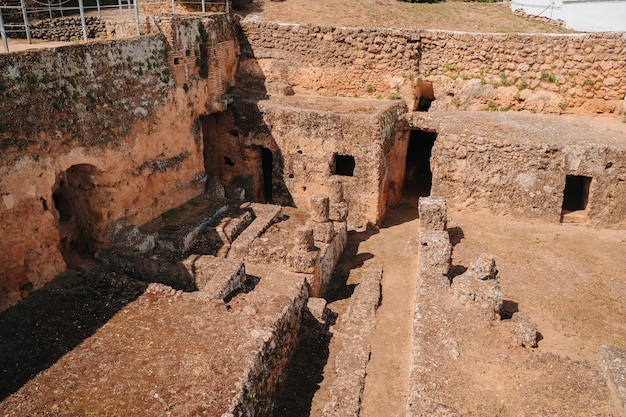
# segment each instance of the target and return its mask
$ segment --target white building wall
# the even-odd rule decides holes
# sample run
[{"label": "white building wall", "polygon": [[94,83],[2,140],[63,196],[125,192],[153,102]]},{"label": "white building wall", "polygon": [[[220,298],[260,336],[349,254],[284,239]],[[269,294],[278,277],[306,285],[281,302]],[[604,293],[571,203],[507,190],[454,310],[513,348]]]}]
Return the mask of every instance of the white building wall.
[{"label": "white building wall", "polygon": [[563,20],[568,28],[580,31],[589,32],[626,32],[626,0],[511,0],[511,6],[512,10],[522,9],[528,14],[546,17],[555,20]]}]

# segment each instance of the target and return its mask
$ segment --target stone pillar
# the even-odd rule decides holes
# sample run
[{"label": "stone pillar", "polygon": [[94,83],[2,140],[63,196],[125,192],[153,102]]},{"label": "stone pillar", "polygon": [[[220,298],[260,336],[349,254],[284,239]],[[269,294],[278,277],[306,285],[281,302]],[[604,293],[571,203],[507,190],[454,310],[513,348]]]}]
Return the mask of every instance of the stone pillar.
[{"label": "stone pillar", "polygon": [[319,263],[319,252],[314,245],[314,230],[310,227],[301,226],[296,229],[296,245],[291,249],[287,255],[287,266],[290,271],[300,273],[314,274],[318,263]]},{"label": "stone pillar", "polygon": [[427,230],[434,230],[445,231],[447,226],[447,206],[445,200],[442,198],[424,197],[420,197],[418,203],[418,209],[420,221],[420,229]]},{"label": "stone pillar", "polygon": [[333,222],[330,221],[329,216],[329,209],[330,205],[328,195],[313,195],[310,202],[311,208],[311,220],[310,225],[313,230],[314,240],[319,242],[330,243],[335,235],[334,226]]},{"label": "stone pillar", "polygon": [[335,179],[332,179],[328,186],[330,203],[329,204],[329,219],[334,222],[345,222],[347,218],[348,214],[348,204],[344,197],[344,192],[343,183]]}]

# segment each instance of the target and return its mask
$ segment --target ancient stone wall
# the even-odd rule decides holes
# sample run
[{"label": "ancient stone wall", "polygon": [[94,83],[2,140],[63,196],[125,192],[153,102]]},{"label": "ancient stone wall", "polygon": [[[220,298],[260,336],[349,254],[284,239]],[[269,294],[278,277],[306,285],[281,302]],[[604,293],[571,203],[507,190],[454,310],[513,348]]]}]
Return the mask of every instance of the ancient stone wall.
[{"label": "ancient stone wall", "polygon": [[[567,176],[589,178],[589,184],[585,210],[581,210],[579,221],[601,227],[626,228],[626,164],[626,149],[621,140],[624,136],[623,124],[616,122],[612,128],[604,125],[594,127],[589,120],[563,120],[557,116],[518,114],[473,113],[455,112],[443,116],[430,126],[439,133],[432,150],[431,166],[433,174],[432,195],[444,197],[452,207],[480,210],[526,218],[538,218],[552,222],[559,222],[563,213]],[[423,125],[418,114],[413,114],[412,124]]]},{"label": "ancient stone wall", "polygon": [[436,101],[440,107],[456,109],[507,110],[529,109],[536,112],[557,113],[579,110],[591,112],[621,112],[626,89],[626,35],[609,33],[562,35],[532,34],[491,34],[389,29],[336,28],[307,25],[268,23],[248,19],[242,21],[242,40],[246,44],[240,75],[242,79],[251,78],[264,79],[266,86],[277,80],[291,84],[296,92],[357,97],[404,98],[409,103],[413,100],[418,78],[434,82]]},{"label": "ancient stone wall", "polygon": [[123,217],[137,226],[202,192],[206,181],[198,116],[224,109],[221,96],[233,80],[239,51],[229,16],[213,16],[209,18],[161,20],[164,34],[125,41],[111,41],[5,55],[0,56],[0,147],[2,151],[0,167],[0,213],[2,241],[0,247],[0,309],[4,309],[43,284],[81,257],[106,245],[112,225]]},{"label": "ancient stone wall", "polygon": [[561,35],[539,34],[478,34],[435,31],[423,31],[421,35],[421,49],[420,72],[428,78],[444,81],[448,86],[435,94],[441,98],[449,94],[453,107],[466,108],[479,98],[488,99],[484,109],[492,110],[526,109],[538,112],[555,113],[565,112],[573,108],[581,108],[590,112],[621,112],[626,90],[626,35],[610,33]]},{"label": "ancient stone wall", "polygon": [[[299,208],[308,209],[311,196],[326,192],[326,187],[332,179],[342,182],[349,205],[348,229],[362,229],[369,223],[377,224],[382,220],[386,207],[387,197],[383,192],[387,169],[386,156],[394,145],[400,117],[406,110],[402,102],[293,96],[289,97],[278,97],[254,103],[236,100],[233,106],[236,112],[255,122],[246,124],[244,119],[239,119],[237,125],[245,139],[239,146],[268,148],[275,156],[274,180],[275,198],[279,196],[281,204],[292,204]],[[344,164],[351,164],[351,172]]]},{"label": "ancient stone wall", "polygon": [[242,57],[240,75],[242,79],[259,78],[269,81],[279,80],[293,85],[296,93],[361,97],[400,98],[399,87],[418,75],[420,33],[416,31],[393,29],[338,28],[308,25],[269,23],[244,20],[242,24]]}]

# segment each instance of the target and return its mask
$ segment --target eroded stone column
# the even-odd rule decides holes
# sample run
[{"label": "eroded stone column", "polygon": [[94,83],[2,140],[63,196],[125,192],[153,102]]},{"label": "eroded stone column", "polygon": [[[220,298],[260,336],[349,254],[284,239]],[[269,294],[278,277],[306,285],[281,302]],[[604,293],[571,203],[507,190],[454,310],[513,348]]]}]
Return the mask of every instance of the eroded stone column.
[{"label": "eroded stone column", "polygon": [[312,227],[315,241],[330,243],[335,235],[334,224],[330,221],[329,216],[330,201],[327,195],[318,194],[313,196],[310,201],[311,211],[311,217],[310,226]]}]

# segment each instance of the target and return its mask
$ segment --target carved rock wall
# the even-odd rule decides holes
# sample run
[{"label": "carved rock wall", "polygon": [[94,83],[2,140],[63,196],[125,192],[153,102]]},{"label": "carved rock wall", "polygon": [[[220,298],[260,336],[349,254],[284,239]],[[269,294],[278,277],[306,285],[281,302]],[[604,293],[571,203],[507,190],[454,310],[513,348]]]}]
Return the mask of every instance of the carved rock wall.
[{"label": "carved rock wall", "polygon": [[[48,281],[79,257],[106,245],[111,226],[122,217],[138,226],[202,192],[206,186],[199,117],[223,109],[222,95],[233,82],[239,52],[230,16],[213,16],[201,19],[162,19],[159,23],[163,34],[122,41],[110,41],[4,55],[0,56],[0,150],[0,233],[3,237],[0,247],[0,309],[5,309]],[[90,174],[81,179],[71,174],[76,168]]]}]

